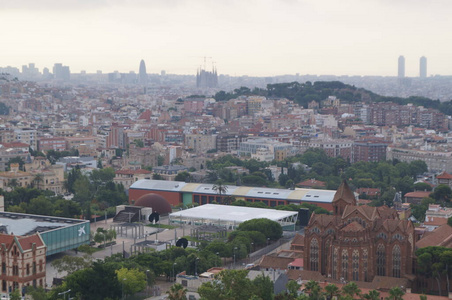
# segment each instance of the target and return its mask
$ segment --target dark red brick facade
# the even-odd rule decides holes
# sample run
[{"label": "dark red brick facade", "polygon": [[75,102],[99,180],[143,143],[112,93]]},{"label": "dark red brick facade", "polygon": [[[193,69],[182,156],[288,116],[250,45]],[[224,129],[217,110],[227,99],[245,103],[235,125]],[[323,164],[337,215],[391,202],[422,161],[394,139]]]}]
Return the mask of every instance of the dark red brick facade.
[{"label": "dark red brick facade", "polygon": [[393,209],[385,206],[381,207],[357,206],[355,198],[348,185],[344,182],[337,191],[333,201],[334,215],[313,215],[305,231],[304,264],[304,270],[317,271],[329,278],[346,281],[372,281],[375,276],[385,276],[403,278],[413,274],[414,240],[414,228],[411,221],[399,220],[397,212]]}]

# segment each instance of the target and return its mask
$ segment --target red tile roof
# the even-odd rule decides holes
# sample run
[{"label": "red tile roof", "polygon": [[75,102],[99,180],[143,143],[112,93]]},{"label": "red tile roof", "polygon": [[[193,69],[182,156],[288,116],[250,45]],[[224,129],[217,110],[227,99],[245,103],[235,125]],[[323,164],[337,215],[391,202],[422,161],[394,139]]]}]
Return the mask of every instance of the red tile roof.
[{"label": "red tile roof", "polygon": [[448,173],[445,171],[443,172],[439,175],[436,176],[437,179],[452,179],[452,175]]},{"label": "red tile roof", "polygon": [[416,191],[414,192],[410,192],[405,194],[404,197],[415,198],[423,198],[430,197],[428,196],[432,193],[428,191]]},{"label": "red tile roof", "polygon": [[452,247],[452,227],[446,224],[445,224],[430,232],[426,232],[420,240],[416,242],[416,248],[421,248],[431,246],[439,246]]}]

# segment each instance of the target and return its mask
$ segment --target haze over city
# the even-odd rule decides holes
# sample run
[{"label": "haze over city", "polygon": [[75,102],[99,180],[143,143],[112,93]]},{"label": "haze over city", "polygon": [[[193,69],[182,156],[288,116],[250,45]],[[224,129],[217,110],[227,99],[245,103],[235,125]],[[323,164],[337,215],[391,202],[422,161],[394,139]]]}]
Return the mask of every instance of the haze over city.
[{"label": "haze over city", "polygon": [[96,70],[125,72],[138,70],[137,60],[145,59],[149,73],[158,73],[162,70],[175,74],[194,74],[196,69],[202,64],[204,56],[212,57],[220,73],[232,75],[271,76],[286,74],[312,74],[397,76],[397,58],[403,54],[406,60],[406,76],[419,76],[419,58],[425,55],[428,59],[428,76],[435,74],[451,75],[452,62],[449,58],[452,40],[448,31],[452,26],[452,20],[448,17],[452,9],[452,2],[444,0],[426,2],[414,0],[389,1],[385,0],[357,1],[272,0],[258,1],[186,1],[182,0],[166,1],[58,1],[54,0],[38,1],[1,1],[0,3],[0,17],[3,24],[8,24],[8,30],[3,30],[0,66],[20,66],[33,61],[38,68],[51,68],[56,61],[70,66],[72,72],[86,71],[93,74]]}]

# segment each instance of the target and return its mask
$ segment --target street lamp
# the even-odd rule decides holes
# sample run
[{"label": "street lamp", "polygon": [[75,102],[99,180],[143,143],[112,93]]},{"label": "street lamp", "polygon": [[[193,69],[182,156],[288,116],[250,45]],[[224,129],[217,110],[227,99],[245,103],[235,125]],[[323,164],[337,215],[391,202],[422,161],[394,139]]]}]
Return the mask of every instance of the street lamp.
[{"label": "street lamp", "polygon": [[149,279],[148,277],[150,270],[146,270],[146,295],[149,296]]},{"label": "street lamp", "polygon": [[271,238],[267,238],[267,247],[268,247],[270,239]]},{"label": "street lamp", "polygon": [[71,291],[71,289],[68,290],[57,294],[59,295],[57,296],[63,295],[63,299],[67,299],[65,297],[67,296],[65,295]]},{"label": "street lamp", "polygon": [[236,253],[237,247],[234,247],[234,251],[233,255],[234,257],[234,261],[233,268],[235,268],[236,262]]},{"label": "street lamp", "polygon": [[124,283],[126,280],[126,278],[123,278],[122,285],[122,298],[120,299],[124,300]]},{"label": "street lamp", "polygon": [[197,263],[199,259],[198,256],[195,260],[195,276],[197,276]]},{"label": "street lamp", "polygon": [[173,263],[173,281],[175,278],[175,265],[177,265],[177,263]]}]

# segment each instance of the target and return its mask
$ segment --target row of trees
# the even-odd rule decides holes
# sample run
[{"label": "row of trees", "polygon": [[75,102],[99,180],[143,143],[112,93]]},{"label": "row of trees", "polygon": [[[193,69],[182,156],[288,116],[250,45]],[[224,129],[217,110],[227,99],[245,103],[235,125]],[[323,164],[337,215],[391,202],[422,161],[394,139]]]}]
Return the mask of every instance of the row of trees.
[{"label": "row of trees", "polygon": [[[381,299],[380,293],[376,290],[372,290],[367,293],[363,294],[356,283],[352,282],[345,284],[340,288],[334,284],[329,284],[322,288],[318,282],[312,280],[307,282],[304,286],[302,293],[300,293],[300,284],[293,280],[288,282],[286,286],[286,291],[274,296],[274,291],[273,283],[270,278],[262,274],[258,276],[253,280],[249,279],[247,270],[224,270],[215,276],[215,280],[204,283],[199,287],[198,292],[202,299],[243,299],[266,300],[319,300],[330,299],[350,300],[360,298],[360,299],[377,300]],[[389,295],[385,300],[402,300],[405,293],[400,287],[394,287],[389,290]],[[421,294],[420,299],[425,300],[426,296]],[[176,298],[180,300],[185,298]]]}]

